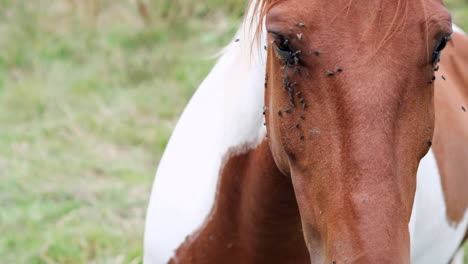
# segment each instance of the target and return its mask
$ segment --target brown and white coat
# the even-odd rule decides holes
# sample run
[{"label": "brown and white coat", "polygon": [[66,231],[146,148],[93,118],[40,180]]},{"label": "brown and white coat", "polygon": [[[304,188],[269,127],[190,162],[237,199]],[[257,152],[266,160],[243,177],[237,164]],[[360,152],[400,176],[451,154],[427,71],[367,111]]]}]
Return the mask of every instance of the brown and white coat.
[{"label": "brown and white coat", "polygon": [[[277,165],[279,160],[272,153],[264,124],[265,98],[265,74],[268,54],[263,48],[267,43],[266,31],[261,35],[260,44],[261,49],[251,49],[255,35],[250,26],[251,19],[259,19],[252,6],[236,37],[239,41],[230,44],[212,71],[196,92],[181,117],[167,147],[158,169],[147,214],[145,236],[145,264],[182,263],[312,263],[310,242],[304,243],[302,222],[297,201],[300,191]],[[452,258],[462,242],[468,226],[468,124],[468,49],[468,37],[457,28],[443,55],[434,90],[435,125],[431,149],[421,161],[417,173],[416,191],[409,226],[411,245],[411,263],[446,263]],[[327,137],[326,133],[318,127],[310,130],[312,136]],[[370,263],[355,256],[344,263]],[[327,212],[316,209],[315,217],[327,216]],[[315,252],[327,255],[316,259],[327,259],[335,253]],[[387,230],[381,236],[399,236]],[[360,198],[363,203],[370,202],[365,195]],[[337,243],[335,251],[339,251],[341,246]]]}]

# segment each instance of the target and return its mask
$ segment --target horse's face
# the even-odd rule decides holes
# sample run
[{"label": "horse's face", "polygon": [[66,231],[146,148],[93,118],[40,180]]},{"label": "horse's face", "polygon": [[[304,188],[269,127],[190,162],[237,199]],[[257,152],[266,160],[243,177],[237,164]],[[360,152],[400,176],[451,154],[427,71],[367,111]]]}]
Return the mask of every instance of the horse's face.
[{"label": "horse's face", "polygon": [[313,263],[409,263],[409,233],[408,228],[416,186],[416,173],[419,162],[430,147],[434,123],[433,78],[438,56],[451,32],[451,21],[449,13],[438,0],[409,1],[405,0],[365,1],[340,0],[336,1],[284,0],[267,7],[266,26],[269,41],[267,65],[266,104],[268,108],[266,119],[270,146],[278,167],[286,174],[291,176],[300,209],[305,238]]}]

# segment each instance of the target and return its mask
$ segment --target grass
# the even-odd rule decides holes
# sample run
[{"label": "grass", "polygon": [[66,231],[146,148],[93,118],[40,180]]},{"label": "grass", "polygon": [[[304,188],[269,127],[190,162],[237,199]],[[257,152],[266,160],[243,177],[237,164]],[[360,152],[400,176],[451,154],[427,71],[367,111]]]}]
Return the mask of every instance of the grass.
[{"label": "grass", "polygon": [[459,26],[466,32],[468,32],[468,0],[445,0],[446,5],[451,11],[453,22],[457,24]]},{"label": "grass", "polygon": [[[212,9],[204,8],[205,4],[191,4],[183,8],[172,1],[166,1],[168,12],[156,9],[163,1],[145,2],[139,9],[137,3],[126,1],[54,1],[50,0],[20,1],[2,0],[0,4],[0,177],[0,263],[140,263],[142,254],[142,235],[145,210],[156,166],[179,114],[195,89],[213,65],[214,60],[209,58],[230,40],[240,19],[242,8],[239,3],[224,5],[222,1],[212,1]],[[176,8],[182,14],[175,14]]]},{"label": "grass", "polygon": [[[195,89],[214,64],[212,55],[231,40],[239,22],[245,5],[246,0],[210,0],[202,1],[170,0],[65,0],[61,1],[43,0],[28,1],[0,0],[0,181],[0,263],[71,263],[141,263],[144,215],[155,169],[179,114]],[[459,0],[451,0],[448,5],[455,10],[454,19],[468,30],[468,4]]]}]

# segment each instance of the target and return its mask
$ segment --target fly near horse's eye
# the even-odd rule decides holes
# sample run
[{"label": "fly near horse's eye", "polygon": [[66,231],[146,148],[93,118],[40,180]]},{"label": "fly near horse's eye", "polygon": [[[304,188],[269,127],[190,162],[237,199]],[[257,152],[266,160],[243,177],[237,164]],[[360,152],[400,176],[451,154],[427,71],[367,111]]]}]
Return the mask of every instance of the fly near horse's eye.
[{"label": "fly near horse's eye", "polygon": [[438,62],[440,60],[441,52],[446,46],[449,40],[450,42],[451,38],[451,35],[446,35],[448,36],[443,36],[439,41],[438,45],[437,45],[435,50],[433,54],[432,63],[434,64]]},{"label": "fly near horse's eye", "polygon": [[278,45],[275,41],[274,46],[275,50],[278,55],[284,58],[289,59],[289,57],[291,57],[292,52],[288,46],[283,44]]},{"label": "fly near horse's eye", "polygon": [[289,45],[289,40],[284,37],[281,35],[276,33],[270,32],[274,39],[273,39],[272,43],[277,54],[279,56],[287,60],[289,60],[292,54],[292,51]]},{"label": "fly near horse's eye", "polygon": [[284,37],[277,35],[276,34],[274,41],[273,39],[273,44],[281,51],[286,51],[290,52],[291,51],[288,44],[289,44],[289,40],[284,38]]}]

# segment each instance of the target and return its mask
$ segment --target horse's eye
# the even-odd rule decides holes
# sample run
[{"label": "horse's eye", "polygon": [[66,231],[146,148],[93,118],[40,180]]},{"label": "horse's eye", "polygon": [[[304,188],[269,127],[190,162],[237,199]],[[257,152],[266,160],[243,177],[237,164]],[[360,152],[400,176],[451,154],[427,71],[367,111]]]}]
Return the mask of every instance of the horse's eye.
[{"label": "horse's eye", "polygon": [[449,36],[444,36],[441,40],[438,47],[437,47],[436,51],[440,51],[439,52],[443,50],[446,46],[447,42],[451,40],[451,35],[447,35]]},{"label": "horse's eye", "polygon": [[291,57],[292,51],[289,45],[289,40],[278,34],[273,33],[274,39],[272,42],[276,51],[277,55],[285,59],[289,59]]},{"label": "horse's eye", "polygon": [[285,39],[281,37],[277,37],[279,38],[275,38],[275,40],[273,41],[277,50],[284,52],[290,52],[291,50],[288,44],[289,44],[289,40]]},{"label": "horse's eye", "polygon": [[441,51],[446,47],[447,43],[447,42],[451,40],[451,35],[447,35],[449,36],[443,36],[439,42],[436,49],[433,54],[433,56],[432,63],[434,64],[440,61]]}]

